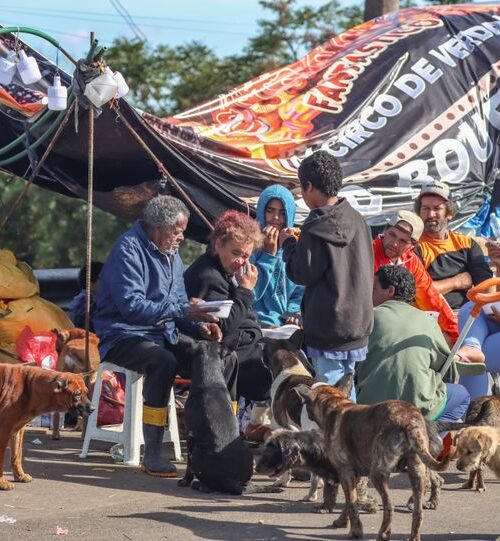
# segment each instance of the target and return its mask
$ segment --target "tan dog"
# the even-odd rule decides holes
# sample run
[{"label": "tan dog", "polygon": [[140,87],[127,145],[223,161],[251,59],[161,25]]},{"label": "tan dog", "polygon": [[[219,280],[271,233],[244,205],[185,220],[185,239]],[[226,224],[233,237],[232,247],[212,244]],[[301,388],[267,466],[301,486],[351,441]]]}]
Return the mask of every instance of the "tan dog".
[{"label": "tan dog", "polygon": [[345,495],[346,505],[340,517],[333,523],[333,527],[346,527],[350,520],[351,528],[350,535],[354,538],[362,538],[363,532],[357,505],[356,482],[358,477],[368,475],[383,501],[383,520],[377,537],[377,541],[387,541],[390,537],[393,508],[389,498],[388,483],[391,473],[406,470],[409,476],[413,493],[413,514],[410,541],[420,541],[423,501],[426,479],[426,466],[435,471],[442,471],[448,467],[449,457],[440,462],[433,458],[429,450],[429,436],[425,419],[417,407],[404,401],[392,400],[370,405],[358,405],[348,399],[352,381],[352,374],[347,374],[334,387],[325,385],[310,389],[300,384],[296,389],[306,405],[309,417],[317,423],[325,436],[325,448],[329,458],[336,471]]},{"label": "tan dog", "polygon": [[22,462],[22,449],[24,426],[34,418],[45,413],[66,411],[74,406],[81,415],[89,415],[93,409],[87,395],[87,391],[83,378],[78,375],[58,372],[30,366],[0,364],[0,490],[10,490],[14,488],[13,484],[5,479],[3,475],[3,466],[5,450],[10,439],[12,473],[16,481],[23,482],[29,482],[33,479],[23,471]]},{"label": "tan dog", "polygon": [[454,444],[456,448],[452,453],[452,458],[457,460],[457,468],[461,471],[475,471],[480,470],[483,465],[488,466],[499,479],[500,477],[500,429],[495,427],[489,427],[485,426],[475,427],[466,428],[458,432],[454,439]]},{"label": "tan dog", "polygon": [[[99,338],[93,333],[89,331],[89,363],[87,367],[85,356],[85,330],[77,328],[62,331],[57,329],[53,329],[53,332],[57,334],[56,349],[58,353],[58,361],[55,369],[61,372],[68,372],[77,374],[81,374],[90,372],[89,387],[92,388],[95,381],[96,374],[100,361],[100,357],[98,349]],[[52,440],[60,440],[60,417],[59,413],[54,413],[53,418]],[[83,430],[83,421],[80,417],[75,430]]]},{"label": "tan dog", "polygon": [[[473,399],[468,408],[465,421],[468,424],[474,426],[488,426],[500,428],[500,396],[484,396]],[[470,470],[469,479],[461,487],[465,489],[471,489],[475,487],[478,492],[483,492],[485,489],[482,468]]]}]

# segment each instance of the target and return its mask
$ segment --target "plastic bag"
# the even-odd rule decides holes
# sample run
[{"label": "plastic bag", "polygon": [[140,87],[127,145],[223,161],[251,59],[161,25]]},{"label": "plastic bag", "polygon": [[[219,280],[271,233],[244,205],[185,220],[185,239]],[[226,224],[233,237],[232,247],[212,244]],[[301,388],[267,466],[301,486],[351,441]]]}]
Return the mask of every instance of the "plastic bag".
[{"label": "plastic bag", "polygon": [[30,267],[25,263],[21,262],[17,262],[16,258],[12,252],[8,250],[0,250],[0,299],[18,299],[32,296],[39,293],[39,288],[38,283]]},{"label": "plastic bag", "polygon": [[54,370],[56,365],[58,356],[56,349],[56,334],[51,332],[34,334],[29,326],[24,327],[16,342],[16,346],[17,354],[23,362],[34,362],[40,367]]},{"label": "plastic bag", "polygon": [[0,344],[4,344],[15,343],[21,332],[25,326],[29,326],[35,334],[45,333],[50,331],[55,328],[60,329],[68,329],[73,328],[73,325],[63,310],[56,305],[35,295],[31,297],[9,301],[0,301]]},{"label": "plastic bag", "polygon": [[123,423],[125,392],[125,381],[121,374],[110,371],[105,371],[102,380],[102,385],[98,410],[97,426],[119,424]]}]

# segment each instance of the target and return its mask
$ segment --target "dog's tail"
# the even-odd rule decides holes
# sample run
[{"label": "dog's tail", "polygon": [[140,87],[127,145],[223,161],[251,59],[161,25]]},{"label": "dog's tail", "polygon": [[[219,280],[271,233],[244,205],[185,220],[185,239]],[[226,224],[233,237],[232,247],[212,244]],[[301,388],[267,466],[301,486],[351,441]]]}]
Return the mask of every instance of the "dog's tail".
[{"label": "dog's tail", "polygon": [[426,433],[420,426],[416,426],[407,433],[410,443],[424,464],[429,468],[435,471],[443,471],[447,469],[449,465],[450,459],[449,454],[440,461],[435,459],[430,453],[429,448],[428,437]]},{"label": "dog's tail", "polygon": [[466,428],[473,425],[471,423],[457,422],[450,422],[430,421],[434,426],[438,432],[444,432],[461,430],[462,428]]}]

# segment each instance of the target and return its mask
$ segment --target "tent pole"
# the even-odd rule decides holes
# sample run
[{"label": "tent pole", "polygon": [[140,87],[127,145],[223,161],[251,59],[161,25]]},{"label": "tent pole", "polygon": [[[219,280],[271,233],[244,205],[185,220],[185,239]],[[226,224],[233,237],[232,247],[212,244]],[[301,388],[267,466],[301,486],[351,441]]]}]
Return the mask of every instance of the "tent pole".
[{"label": "tent pole", "polygon": [[76,101],[73,101],[66,113],[66,114],[41,158],[29,178],[24,187],[17,196],[6,215],[0,223],[0,232],[2,231],[9,220],[26,194],[29,188],[35,179],[49,155],[63,130],[66,125],[75,106]]},{"label": "tent pole", "polygon": [[[85,319],[85,371],[89,371],[90,365],[89,338],[90,321],[91,287],[92,238],[93,204],[93,187],[94,153],[94,109],[91,104],[88,110],[88,178],[87,201],[86,249],[86,296]],[[94,32],[90,32],[90,47],[92,47],[94,40]]]},{"label": "tent pole", "polygon": [[211,232],[214,228],[213,225],[195,204],[185,191],[167,170],[153,152],[129,123],[119,111],[116,106],[112,104],[113,109],[119,117],[122,122],[129,130],[134,137],[155,163],[158,168],[161,172],[176,189],[179,193],[184,201],[195,213],[209,229]]}]

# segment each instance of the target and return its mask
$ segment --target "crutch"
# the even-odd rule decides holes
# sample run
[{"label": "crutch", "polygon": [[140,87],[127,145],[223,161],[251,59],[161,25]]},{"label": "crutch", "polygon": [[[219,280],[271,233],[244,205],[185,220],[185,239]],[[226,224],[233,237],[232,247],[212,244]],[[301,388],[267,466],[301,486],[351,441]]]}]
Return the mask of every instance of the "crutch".
[{"label": "crutch", "polygon": [[485,280],[467,292],[467,298],[474,303],[471,309],[469,318],[467,320],[461,332],[448,357],[440,371],[442,377],[446,373],[454,359],[456,353],[463,343],[474,321],[480,313],[483,306],[490,303],[500,301],[500,291],[496,291],[491,293],[484,293],[484,290],[486,290],[493,286],[500,286],[500,278],[492,278]]}]

